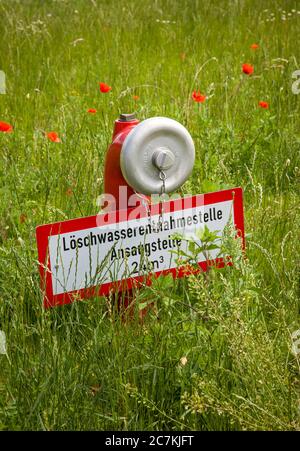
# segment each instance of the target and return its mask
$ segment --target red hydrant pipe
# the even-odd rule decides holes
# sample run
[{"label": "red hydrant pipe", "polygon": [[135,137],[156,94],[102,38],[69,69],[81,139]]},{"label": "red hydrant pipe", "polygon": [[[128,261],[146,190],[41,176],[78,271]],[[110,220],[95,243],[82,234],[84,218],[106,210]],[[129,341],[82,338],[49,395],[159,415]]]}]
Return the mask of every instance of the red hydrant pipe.
[{"label": "red hydrant pipe", "polygon": [[[106,194],[110,194],[114,196],[116,202],[115,207],[116,210],[123,209],[128,207],[128,200],[131,195],[136,193],[127,183],[123,176],[120,165],[120,154],[124,141],[128,134],[140,122],[131,115],[121,115],[120,118],[115,121],[115,124],[112,138],[112,142],[107,151],[104,170],[104,191]],[[120,202],[120,186],[127,187],[127,204],[124,206],[124,201]],[[108,209],[112,210],[112,207],[108,205]]]},{"label": "red hydrant pipe", "polygon": [[[109,204],[105,207],[106,211],[125,209],[129,208],[128,201],[131,195],[135,195],[136,193],[131,186],[129,186],[123,176],[120,165],[120,155],[124,141],[129,133],[140,121],[137,120],[133,114],[121,114],[119,119],[115,121],[114,129],[112,138],[112,142],[108,148],[105,161],[104,172],[104,193],[114,196],[115,203]],[[133,313],[133,291],[128,289],[126,292],[119,293],[118,298],[118,306],[121,311],[128,309],[130,314]],[[146,196],[142,195],[143,200],[149,198]],[[142,204],[142,198],[140,202]]]}]

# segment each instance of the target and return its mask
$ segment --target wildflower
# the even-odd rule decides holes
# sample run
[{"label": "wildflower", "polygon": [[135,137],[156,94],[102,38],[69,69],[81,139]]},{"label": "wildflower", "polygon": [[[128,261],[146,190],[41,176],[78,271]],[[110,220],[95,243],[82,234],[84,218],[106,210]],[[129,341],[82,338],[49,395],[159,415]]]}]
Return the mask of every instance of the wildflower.
[{"label": "wildflower", "polygon": [[251,44],[250,48],[254,50],[258,49],[259,47],[259,45],[255,43]]},{"label": "wildflower", "polygon": [[137,101],[138,99],[139,101],[139,96],[137,95],[133,95],[133,100]]},{"label": "wildflower", "polygon": [[91,108],[87,110],[88,113],[93,114],[97,113],[97,110],[93,108]]},{"label": "wildflower", "polygon": [[200,93],[200,91],[193,91],[192,96],[192,97],[194,101],[200,103],[198,102],[202,103],[206,100],[206,96]]},{"label": "wildflower", "polygon": [[251,75],[253,73],[254,69],[254,67],[252,65],[248,64],[243,64],[242,67],[242,71],[247,75]]},{"label": "wildflower", "polygon": [[46,135],[50,141],[51,140],[53,142],[58,143],[62,142],[61,141],[57,133],[55,132],[48,132]]},{"label": "wildflower", "polygon": [[67,197],[68,196],[69,197],[73,195],[73,192],[71,188],[68,188],[65,193]]},{"label": "wildflower", "polygon": [[266,109],[270,108],[269,107],[269,103],[264,101],[260,101],[259,104],[260,107]]},{"label": "wildflower", "polygon": [[100,84],[99,82],[100,90],[102,93],[106,93],[110,91],[112,88],[108,85],[102,82]]},{"label": "wildflower", "polygon": [[13,131],[13,129],[12,125],[9,124],[5,122],[0,121],[0,132],[9,133]]},{"label": "wildflower", "polygon": [[181,366],[185,366],[187,362],[188,361],[186,356],[182,356],[184,357],[181,357],[180,362]]},{"label": "wildflower", "polygon": [[22,246],[26,245],[25,244],[24,240],[20,237],[18,237],[17,240],[20,244]]}]

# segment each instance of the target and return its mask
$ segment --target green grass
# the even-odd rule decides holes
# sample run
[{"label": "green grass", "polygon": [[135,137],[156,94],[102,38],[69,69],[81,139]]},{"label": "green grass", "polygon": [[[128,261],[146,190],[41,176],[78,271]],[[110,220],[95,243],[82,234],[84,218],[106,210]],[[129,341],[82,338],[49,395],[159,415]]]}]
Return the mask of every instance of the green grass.
[{"label": "green grass", "polygon": [[[300,21],[296,1],[236,1],[160,0],[129,1],[65,0],[0,0],[0,69],[6,73],[7,95],[0,95],[0,120],[14,125],[13,134],[0,133],[0,327],[7,335],[8,356],[0,354],[0,429],[61,430],[166,430],[299,429],[299,358],[291,352],[291,334],[300,328],[299,307],[299,184],[300,164],[299,95],[292,94],[293,72],[300,67],[298,37]],[[240,249],[233,242],[234,267],[178,281],[160,280],[152,287],[136,293],[137,303],[152,299],[156,306],[141,324],[137,318],[125,323],[114,310],[114,299],[99,298],[45,311],[39,286],[35,229],[36,225],[97,213],[96,199],[103,191],[103,163],[114,123],[120,112],[134,111],[141,120],[158,115],[173,117],[186,126],[195,140],[196,162],[194,172],[182,191],[195,194],[235,186],[244,187],[247,242],[247,260],[242,259]],[[193,90],[200,90],[209,97],[204,104],[195,104],[190,97]],[[44,132],[55,130],[63,141],[56,145],[45,138]],[[246,62],[255,65],[251,78],[241,73],[241,65]],[[114,88],[107,94],[100,94],[98,86],[101,80]],[[258,107],[259,100],[269,101],[270,107],[267,111]],[[87,115],[87,108],[97,108],[97,115]],[[261,45],[257,51],[249,49],[254,41]]]}]

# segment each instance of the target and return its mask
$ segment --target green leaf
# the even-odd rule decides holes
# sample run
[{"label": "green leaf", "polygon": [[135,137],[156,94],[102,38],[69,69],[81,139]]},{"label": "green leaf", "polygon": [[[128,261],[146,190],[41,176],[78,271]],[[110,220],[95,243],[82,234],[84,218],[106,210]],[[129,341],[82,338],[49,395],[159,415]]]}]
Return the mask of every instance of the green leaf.
[{"label": "green leaf", "polygon": [[196,244],[193,240],[193,242],[190,242],[188,246],[189,253],[190,251],[193,255],[197,250],[196,249]]},{"label": "green leaf", "polygon": [[196,235],[199,239],[201,242],[206,243],[212,242],[219,238],[218,234],[219,230],[211,232],[205,224],[205,226],[203,230],[202,228],[196,231]]}]

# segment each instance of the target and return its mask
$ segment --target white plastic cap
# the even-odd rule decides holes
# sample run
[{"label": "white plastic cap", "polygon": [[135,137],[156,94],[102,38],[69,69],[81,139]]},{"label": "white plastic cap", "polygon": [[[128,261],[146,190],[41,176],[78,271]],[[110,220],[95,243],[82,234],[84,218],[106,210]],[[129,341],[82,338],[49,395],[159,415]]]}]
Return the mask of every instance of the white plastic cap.
[{"label": "white plastic cap", "polygon": [[160,171],[164,171],[166,176],[165,183],[165,189],[166,193],[174,191],[182,185],[187,179],[191,173],[194,165],[195,155],[195,150],[193,141],[189,133],[184,126],[172,119],[164,117],[155,117],[143,121],[133,128],[124,141],[120,157],[121,169],[124,177],[128,184],[136,191],[145,194],[157,194],[161,192],[162,185],[162,181],[160,177]]}]

